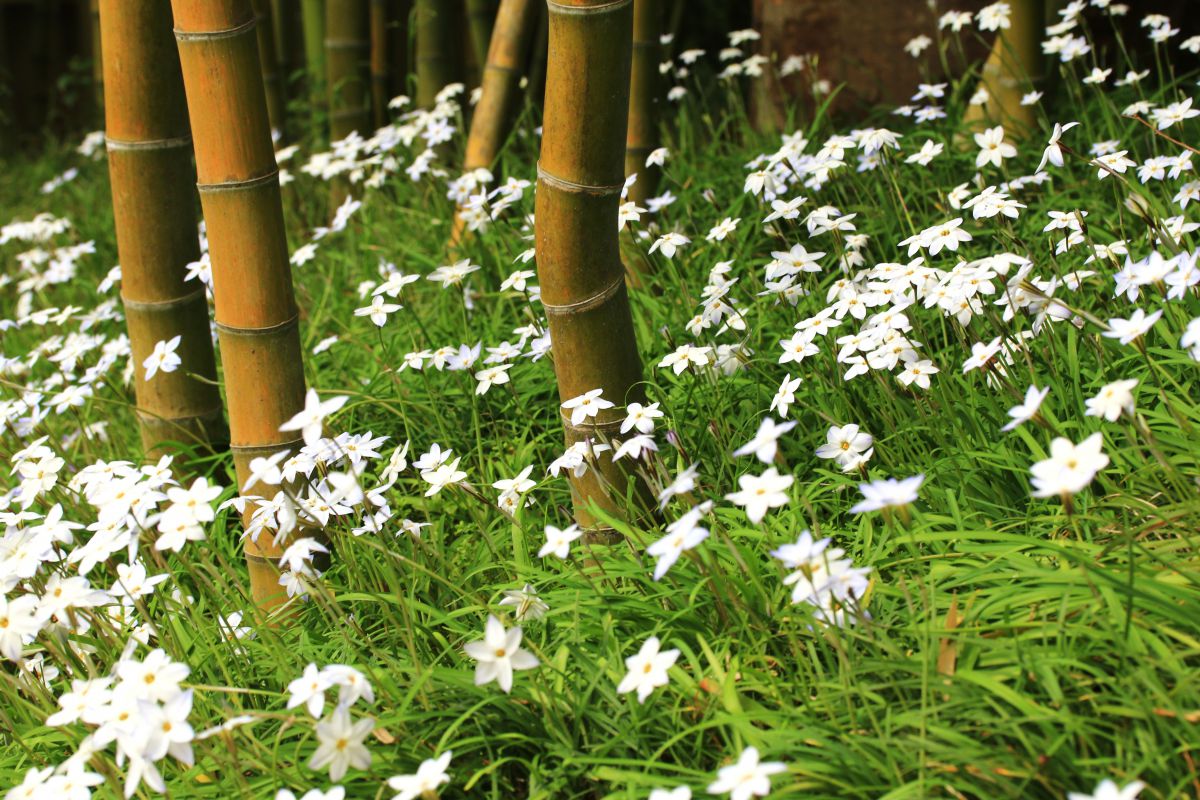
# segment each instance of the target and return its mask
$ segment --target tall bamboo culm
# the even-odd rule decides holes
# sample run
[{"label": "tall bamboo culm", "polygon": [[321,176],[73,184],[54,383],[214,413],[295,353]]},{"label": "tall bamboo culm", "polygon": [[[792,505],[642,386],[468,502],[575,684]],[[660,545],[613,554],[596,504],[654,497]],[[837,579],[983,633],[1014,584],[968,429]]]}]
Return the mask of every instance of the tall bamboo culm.
[{"label": "tall bamboo culm", "polygon": [[437,94],[447,85],[458,80],[457,49],[455,45],[455,23],[461,10],[458,3],[453,0],[416,0],[414,11],[417,86],[415,102],[419,108],[429,108],[434,105]]},{"label": "tall bamboo culm", "polygon": [[390,98],[390,67],[389,50],[391,45],[388,27],[391,23],[389,6],[393,4],[393,0],[370,0],[369,30],[370,34],[370,65],[372,117],[375,129],[381,127],[389,121],[387,105]]},{"label": "tall bamboo culm", "polygon": [[496,17],[483,78],[481,98],[473,114],[466,149],[464,165],[465,171],[481,168],[491,168],[498,152],[508,135],[521,98],[520,83],[536,28],[541,4],[540,0],[502,0]]},{"label": "tall bamboo culm", "polygon": [[472,75],[472,82],[477,78],[482,86],[483,77],[482,72],[489,56],[497,10],[496,0],[466,0],[467,29],[474,62],[480,73]]},{"label": "tall bamboo culm", "polygon": [[285,132],[286,96],[279,54],[276,47],[275,33],[272,13],[271,0],[252,0],[252,4],[257,21],[256,27],[258,39],[260,62],[271,129],[282,138]]},{"label": "tall bamboo culm", "polygon": [[99,16],[100,12],[100,0],[88,0],[88,4],[90,19],[90,40],[92,64],[92,84],[93,100],[97,111],[103,112],[104,106],[104,83],[102,49],[102,39]]},{"label": "tall bamboo culm", "polygon": [[[222,450],[228,440],[216,377],[205,287],[198,282],[185,282],[186,265],[199,258],[188,118],[180,67],[172,32],[170,0],[101,0],[98,10],[108,101],[105,105],[108,158],[119,257],[122,268],[122,296],[135,369],[134,384],[142,442],[149,455],[162,455],[171,441]],[[145,381],[142,364],[158,342],[179,336],[180,368]]]},{"label": "tall bamboo culm", "polygon": [[305,70],[305,54],[300,0],[271,0],[271,10],[274,29],[275,48],[284,80],[285,99],[290,98],[295,80]]},{"label": "tall bamboo culm", "polygon": [[662,95],[662,81],[659,69],[662,51],[660,40],[663,21],[663,0],[634,0],[633,52],[625,162],[625,175],[638,174],[637,180],[630,190],[628,199],[640,203],[656,194],[660,177],[660,168],[646,165],[647,156],[659,146],[658,126]]},{"label": "tall bamboo culm", "polygon": [[388,36],[387,45],[389,68],[389,97],[408,94],[410,90],[408,86],[408,79],[410,71],[410,21],[412,14],[413,0],[388,0]]},{"label": "tall bamboo culm", "polygon": [[355,131],[367,138],[371,133],[370,95],[368,89],[368,72],[370,60],[370,16],[367,0],[326,0],[325,35],[326,81],[330,114],[330,132],[333,140],[339,140]]},{"label": "tall bamboo culm", "polygon": [[[543,302],[550,329],[559,394],[562,402],[597,388],[616,406],[600,413],[591,424],[573,425],[564,411],[563,421],[568,445],[586,439],[607,440],[617,434],[624,415],[623,404],[644,399],[640,386],[642,375],[618,244],[617,218],[624,173],[623,167],[630,81],[633,0],[549,0],[549,40],[544,123],[536,198],[536,257]],[[592,502],[612,514],[621,514],[621,501],[636,478],[623,472],[605,455],[598,457],[598,465],[572,484],[576,521],[593,532],[604,527],[588,508]],[[645,489],[634,483],[635,493]]]},{"label": "tall bamboo culm", "polygon": [[1023,138],[1038,129],[1037,105],[1022,106],[1021,99],[1043,75],[1043,57],[1040,47],[1040,38],[1045,14],[1042,0],[1010,0],[1010,27],[999,32],[988,58],[983,67],[980,85],[989,94],[986,104],[968,106],[964,121],[974,129],[981,130],[989,125],[1002,124],[1008,137]]},{"label": "tall bamboo culm", "polygon": [[300,0],[307,89],[310,105],[314,120],[319,118],[325,108],[326,102],[325,79],[325,0]]},{"label": "tall bamboo culm", "polygon": [[[248,464],[255,457],[299,449],[303,443],[291,433],[281,433],[278,428],[304,407],[305,381],[278,177],[258,59],[255,16],[249,0],[172,0],[177,40],[192,127],[202,208],[207,224],[233,456],[240,486],[249,478]],[[259,607],[267,611],[287,599],[278,582],[278,560],[288,541],[276,544],[268,531],[255,542],[244,540],[252,596]]]}]

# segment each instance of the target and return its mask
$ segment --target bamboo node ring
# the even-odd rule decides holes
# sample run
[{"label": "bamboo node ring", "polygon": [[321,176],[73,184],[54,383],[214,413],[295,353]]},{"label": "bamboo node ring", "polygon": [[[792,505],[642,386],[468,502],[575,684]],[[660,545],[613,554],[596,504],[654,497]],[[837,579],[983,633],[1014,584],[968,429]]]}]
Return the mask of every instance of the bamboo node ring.
[{"label": "bamboo node ring", "polygon": [[620,418],[602,422],[598,421],[577,425],[571,423],[569,415],[564,413],[560,410],[560,414],[564,427],[569,430],[583,435],[598,433],[612,434],[620,432],[620,428],[623,423],[624,419]]},{"label": "bamboo node ring", "polygon": [[202,287],[183,296],[167,300],[151,301],[132,300],[122,296],[122,302],[126,310],[131,310],[145,312],[159,312],[172,310],[192,303],[206,296],[206,289]]},{"label": "bamboo node ring", "polygon": [[597,293],[574,303],[564,304],[550,304],[543,302],[543,309],[548,316],[569,316],[583,313],[600,306],[618,294],[625,286],[624,274],[620,274],[612,283]]},{"label": "bamboo node ring", "polygon": [[178,28],[174,29],[174,35],[178,41],[212,41],[231,38],[256,29],[258,22],[258,17],[253,15],[250,19],[232,28],[213,31],[185,31]]},{"label": "bamboo node ring", "polygon": [[245,328],[228,325],[218,321],[214,323],[221,335],[233,337],[260,337],[273,335],[298,326],[299,314],[297,313],[284,322],[271,326],[259,328]]},{"label": "bamboo node ring", "polygon": [[324,40],[324,44],[327,49],[349,50],[360,49],[368,49],[370,45],[369,41],[360,39],[330,39],[328,38]]},{"label": "bamboo node ring", "polygon": [[304,439],[295,439],[285,442],[266,445],[246,445],[230,444],[230,450],[240,455],[272,454],[282,451],[287,451],[292,452],[299,451],[304,445]]},{"label": "bamboo node ring", "polygon": [[539,162],[537,169],[538,178],[549,185],[564,191],[578,193],[584,193],[603,196],[612,195],[620,195],[624,188],[624,183],[610,185],[598,186],[577,183],[554,175],[543,168]]},{"label": "bamboo node ring", "polygon": [[191,136],[183,136],[139,141],[121,140],[105,136],[106,150],[111,151],[148,151],[187,148],[191,148],[192,140]]},{"label": "bamboo node ring", "polygon": [[614,0],[600,5],[586,6],[567,5],[553,0],[547,0],[549,8],[555,13],[577,15],[597,14],[613,11],[632,4],[634,0]]},{"label": "bamboo node ring", "polygon": [[262,176],[241,180],[210,184],[198,183],[197,188],[200,193],[213,193],[218,192],[247,190],[278,181],[279,172],[277,168]]}]

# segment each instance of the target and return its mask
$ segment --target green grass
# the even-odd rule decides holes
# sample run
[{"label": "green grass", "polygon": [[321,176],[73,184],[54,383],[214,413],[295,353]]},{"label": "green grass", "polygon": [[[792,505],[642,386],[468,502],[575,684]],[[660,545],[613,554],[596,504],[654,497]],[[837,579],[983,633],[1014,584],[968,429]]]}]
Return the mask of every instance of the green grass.
[{"label": "green grass", "polygon": [[[803,364],[778,365],[779,341],[822,307],[846,241],[827,234],[809,240],[802,216],[825,202],[854,214],[866,264],[909,261],[897,241],[962,213],[947,207],[946,192],[975,175],[975,147],[956,148],[956,124],[972,81],[953,86],[948,119],[920,126],[882,114],[875,123],[901,131],[903,152],[876,171],[854,173],[854,154],[824,189],[788,191],[809,196],[799,220],[764,228],[765,206],[741,189],[750,159],[779,148],[779,137],[748,128],[737,88],[706,81],[668,115],[665,185],[679,200],[646,221],[694,239],[673,261],[650,255],[653,271],[631,295],[649,397],[664,410],[648,472],[657,482],[699,462],[697,499],[715,499],[710,537],[655,583],[645,547],[689,507],[677,499],[662,516],[622,524],[619,544],[573,545],[569,560],[536,558],[546,524],[567,525],[571,500],[566,481],[544,473],[563,448],[552,360],[517,359],[510,384],[476,397],[471,373],[397,370],[409,350],[516,340],[511,330],[540,316],[537,305],[498,287],[527,246],[533,192],[453,258],[445,249],[453,207],[442,180],[409,181],[402,172],[368,194],[347,230],[322,241],[316,260],[294,271],[306,351],[328,335],[342,340],[305,364],[310,386],[351,399],[329,430],[390,436],[385,458],[362,479],[372,487],[392,445],[411,441],[410,461],[435,443],[453,448],[477,493],[451,487],[432,497],[411,465],[385,497],[396,514],[379,535],[350,536],[362,512],[331,526],[332,565],[291,617],[234,644],[220,631],[217,614],[254,613],[246,597],[236,515],[223,510],[202,541],[164,559],[147,532],[140,550],[150,572],[171,575],[131,616],[154,627],[152,643],[191,667],[196,731],[248,713],[255,723],[196,742],[196,766],[161,762],[172,797],[270,796],[277,788],[328,787],[327,776],[309,770],[316,719],[286,706],[286,686],[310,664],[349,664],[368,675],[377,700],[353,710],[376,718],[370,771],[351,770],[342,782],[351,797],[391,797],[382,781],[452,748],[448,797],[645,798],[653,788],[689,784],[697,795],[748,745],[789,767],[773,780],[773,798],[1060,798],[1105,779],[1146,781],[1145,798],[1196,796],[1200,718],[1200,518],[1197,366],[1178,341],[1200,306],[1195,290],[1168,303],[1153,285],[1134,306],[1166,313],[1139,346],[1120,346],[1095,324],[1133,311],[1112,289],[1113,264],[1063,297],[1082,321],[1048,323],[995,382],[960,368],[974,343],[1031,329],[1027,313],[1005,322],[991,303],[966,326],[919,304],[906,312],[922,354],[941,368],[926,391],[874,371],[847,383],[832,340],[860,326],[848,317]],[[1183,179],[1161,183],[1097,179],[1095,168],[1072,156],[1048,183],[1013,193],[1027,207],[1014,223],[966,219],[974,241],[926,260],[939,269],[1006,250],[1029,257],[1043,279],[1080,270],[1086,244],[1055,256],[1045,211],[1086,209],[1089,241],[1127,240],[1134,259],[1152,249],[1148,227],[1122,204],[1127,193],[1143,194],[1163,216]],[[83,611],[91,627],[65,641],[45,633],[25,648],[63,673],[43,686],[9,662],[0,673],[0,786],[17,784],[28,768],[59,765],[80,747],[87,725],[45,726],[71,676],[109,673],[131,628],[104,611]],[[30,309],[97,306],[96,284],[117,260],[105,165],[51,145],[42,156],[0,164],[0,221],[50,209],[74,224],[55,244],[94,240],[73,281],[31,289]],[[42,433],[68,463],[59,485],[33,505],[40,514],[60,502],[68,519],[90,524],[97,512],[66,486],[69,474],[99,459],[141,459],[131,390],[120,381],[121,361],[81,410],[49,416],[24,440],[8,430],[0,439],[5,459]],[[873,577],[857,624],[840,628],[815,623],[808,605],[792,605],[783,567],[768,553],[806,529],[830,538]],[[1161,104],[1191,90],[1194,77],[1101,95],[1068,79],[1062,95],[1046,102],[1050,120],[1082,120],[1063,142],[1085,153],[1090,142],[1117,137],[1138,161],[1180,149],[1115,111],[1144,92]],[[777,467],[795,476],[788,503],[756,525],[722,497],[765,466],[729,453],[752,437],[785,373],[803,377]],[[734,375],[692,370],[677,376],[654,365],[688,335],[711,266],[730,258],[746,332],[703,333],[696,345],[741,344],[750,356]],[[474,683],[464,643],[480,638],[489,612],[514,624],[501,592],[533,583],[551,611],[523,628],[540,668],[516,673],[512,694]],[[853,423],[876,436],[869,478],[925,476],[919,499],[906,513],[849,514],[863,476],[845,475],[812,454],[830,426]],[[417,274],[466,256],[483,268],[470,278],[474,302],[420,280],[382,330],[354,314],[360,281],[377,280],[380,258]],[[1076,442],[1099,430],[1111,462],[1073,504],[1030,498],[1029,470],[1059,434]],[[797,243],[828,252],[796,308],[759,295],[769,254]],[[682,652],[667,685],[642,704],[616,692],[628,658],[650,634]],[[293,249],[324,219],[325,187],[302,173],[284,190]],[[1084,402],[1107,382],[1137,377],[1137,417],[1110,422],[1084,415]],[[490,485],[532,463],[538,486],[514,521],[497,510]],[[530,113],[501,159],[498,176],[532,177],[537,142]],[[2,355],[21,358],[50,336],[78,329],[74,322],[4,331]],[[1031,383],[1051,389],[1040,420],[1000,434],[1008,413]],[[1035,132],[1003,170],[985,167],[982,186],[1033,172],[1045,135]],[[0,399],[11,400],[57,371],[43,358],[25,375],[4,374]],[[813,154],[827,136],[852,126],[823,116],[803,123]],[[90,764],[118,795],[124,773],[109,747]],[[947,145],[927,169],[902,161],[928,137]],[[225,455],[200,465],[233,495],[232,461]],[[72,164],[82,175],[47,198],[36,187]],[[726,215],[743,221],[724,242],[705,242],[704,233]],[[49,564],[8,594],[39,593],[48,573],[69,568]],[[108,421],[107,438],[59,439],[93,421]],[[17,318],[19,293],[10,284],[0,298],[0,318]],[[419,540],[396,533],[401,518],[430,523]],[[0,250],[6,275],[21,277],[15,243]],[[107,588],[123,552],[88,577]],[[1194,143],[1197,120],[1167,132]],[[96,328],[108,339],[124,333],[118,320]]]}]

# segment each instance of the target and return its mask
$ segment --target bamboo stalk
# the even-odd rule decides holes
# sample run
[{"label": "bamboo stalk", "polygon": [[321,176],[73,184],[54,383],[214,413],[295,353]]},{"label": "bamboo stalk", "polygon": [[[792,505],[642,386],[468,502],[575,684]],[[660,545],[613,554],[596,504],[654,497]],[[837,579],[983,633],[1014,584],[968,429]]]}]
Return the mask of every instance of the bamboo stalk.
[{"label": "bamboo stalk", "polygon": [[388,35],[389,87],[388,91],[389,97],[407,94],[409,90],[407,84],[410,69],[410,20],[412,12],[412,0],[388,0]]},{"label": "bamboo stalk", "polygon": [[100,0],[89,0],[90,18],[90,26],[92,69],[92,87],[95,106],[100,113],[104,113],[104,82],[102,44],[102,38],[99,19],[100,11]]},{"label": "bamboo stalk", "polygon": [[421,108],[429,108],[434,105],[437,94],[447,85],[456,81],[458,76],[455,41],[455,3],[444,0],[415,0],[414,21],[416,37],[416,68],[417,78],[416,105]]},{"label": "bamboo stalk", "polygon": [[638,174],[638,179],[630,189],[628,199],[640,204],[657,193],[661,170],[656,166],[647,166],[645,162],[650,153],[659,146],[658,126],[662,97],[662,83],[659,65],[661,58],[662,0],[634,0],[633,54],[625,162],[625,175]]},{"label": "bamboo stalk", "polygon": [[545,79],[548,56],[548,13],[545,6],[539,3],[540,9],[528,66],[526,72],[528,79],[526,89],[526,96],[539,108],[544,110]]},{"label": "bamboo stalk", "polygon": [[390,45],[388,32],[390,0],[370,0],[370,15],[369,20],[370,48],[371,102],[374,126],[377,130],[388,122],[389,83],[390,79],[388,51]]},{"label": "bamboo stalk", "polygon": [[[491,168],[500,149],[510,132],[520,98],[520,82],[542,6],[540,0],[502,0],[496,19],[483,78],[481,98],[472,116],[464,161],[464,172],[482,168]],[[455,214],[449,246],[456,249],[465,234],[466,224],[461,214]]]},{"label": "bamboo stalk", "polygon": [[[493,36],[493,29],[497,13],[497,4],[492,0],[466,0],[467,27],[473,58],[477,68],[481,73],[490,55],[490,48]],[[471,77],[479,79],[478,85],[482,85],[483,75],[473,72]]]},{"label": "bamboo stalk", "polygon": [[482,83],[482,95],[473,115],[466,147],[464,166],[466,172],[479,168],[491,168],[498,152],[509,134],[520,98],[520,82],[536,27],[541,4],[535,0],[502,0],[496,18]]},{"label": "bamboo stalk", "polygon": [[[598,388],[616,407],[601,412],[592,422],[575,426],[564,411],[563,421],[568,445],[590,438],[607,439],[617,433],[624,414],[622,404],[643,399],[641,369],[619,250],[617,215],[624,175],[623,166],[632,55],[632,0],[549,0],[549,41],[545,117],[536,198],[536,242],[538,273],[553,346],[556,377],[562,402]],[[601,526],[589,507],[592,502],[609,513],[620,515],[626,490],[645,491],[639,479],[616,466],[606,454],[583,477],[572,482],[576,521],[593,532]]]},{"label": "bamboo stalk", "polygon": [[285,131],[286,99],[279,55],[276,46],[271,4],[271,0],[251,0],[257,20],[256,27],[261,68],[270,123],[273,132],[282,138]]},{"label": "bamboo stalk", "polygon": [[305,69],[304,38],[299,0],[270,0],[276,51],[279,57],[280,68],[283,72],[285,99],[291,94],[292,85]]},{"label": "bamboo stalk", "polygon": [[[122,265],[121,291],[135,370],[134,386],[142,445],[153,458],[168,451],[167,442],[198,443],[210,449],[222,449],[228,440],[218,390],[205,287],[197,282],[185,282],[186,265],[199,257],[188,119],[178,56],[175,49],[169,0],[102,0],[98,8],[101,39],[108,57],[103,64],[108,92],[106,119],[108,159],[119,258]],[[148,382],[142,364],[158,343],[179,336],[180,367],[171,373],[159,372]]]},{"label": "bamboo stalk", "polygon": [[365,137],[371,135],[371,125],[367,72],[370,55],[369,16],[367,0],[326,0],[325,39],[326,76],[331,136],[335,142],[356,131]]},{"label": "bamboo stalk", "polygon": [[1023,106],[1020,101],[1027,90],[1032,88],[1032,82],[1042,77],[1043,59],[1040,47],[1041,27],[1045,18],[1041,0],[1010,0],[1010,27],[998,33],[989,56],[982,69],[980,85],[988,94],[987,103],[968,106],[963,121],[974,130],[981,130],[990,125],[1004,124],[1006,134],[1015,138],[1023,138],[1039,128],[1035,106]]},{"label": "bamboo stalk", "polygon": [[300,0],[303,33],[307,83],[309,102],[313,113],[314,121],[319,118],[326,102],[325,83],[325,0]]},{"label": "bamboo stalk", "polygon": [[[258,59],[254,14],[248,0],[172,0],[178,45],[191,120],[201,201],[208,229],[220,347],[229,413],[231,445],[240,486],[248,479],[251,458],[299,448],[303,443],[278,428],[304,407],[305,381],[278,177]],[[245,540],[252,598],[266,611],[287,599],[278,582],[278,560],[288,542],[275,543],[267,531],[256,542]]]}]

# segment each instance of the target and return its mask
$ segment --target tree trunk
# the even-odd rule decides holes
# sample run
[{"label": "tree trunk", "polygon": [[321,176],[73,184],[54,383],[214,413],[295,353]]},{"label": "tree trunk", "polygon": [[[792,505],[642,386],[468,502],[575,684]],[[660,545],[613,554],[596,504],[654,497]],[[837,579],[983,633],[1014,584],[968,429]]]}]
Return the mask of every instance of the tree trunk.
[{"label": "tree trunk", "polygon": [[285,132],[286,97],[279,56],[276,47],[270,0],[251,0],[257,21],[256,26],[260,61],[270,123],[273,134],[282,140]]},{"label": "tree trunk", "polygon": [[660,40],[663,18],[663,0],[634,0],[633,56],[625,160],[625,176],[637,174],[638,178],[627,198],[640,204],[656,194],[660,177],[660,168],[646,165],[646,157],[659,146],[658,125],[662,99],[662,80],[659,68],[662,52]]},{"label": "tree trunk", "polygon": [[491,168],[498,152],[509,134],[520,98],[520,82],[536,27],[541,4],[536,0],[502,0],[496,19],[482,84],[482,96],[473,116],[467,144],[464,166],[466,172],[478,168]]},{"label": "tree trunk", "polygon": [[370,59],[369,13],[367,0],[326,0],[326,79],[332,141],[337,141],[356,131],[367,138],[372,133],[367,75]]},{"label": "tree trunk", "polygon": [[[171,441],[223,450],[228,441],[218,389],[205,286],[197,281],[185,282],[186,265],[199,257],[188,117],[178,56],[172,34],[170,0],[101,0],[99,23],[105,54],[107,148],[119,259],[122,266],[121,291],[135,370],[134,385],[143,446],[152,458],[165,453]],[[158,372],[147,382],[142,364],[158,343],[179,336],[180,367],[171,373]]]},{"label": "tree trunk", "polygon": [[[303,442],[278,428],[304,407],[305,381],[278,177],[258,59],[253,11],[248,0],[172,0],[177,39],[193,132],[200,196],[209,238],[219,335],[234,459],[240,486],[249,478],[248,464],[255,457],[299,449]],[[286,600],[278,581],[278,560],[287,542],[274,543],[268,531],[257,540],[244,542],[253,599],[265,611]]]},{"label": "tree trunk", "polygon": [[429,108],[434,105],[437,94],[447,85],[456,81],[458,76],[455,41],[455,14],[457,3],[446,0],[416,0],[414,21],[416,32],[416,66],[417,78],[416,105],[421,108]]},{"label": "tree trunk", "polygon": [[[567,444],[612,438],[624,417],[623,403],[642,400],[642,375],[619,250],[617,218],[624,173],[623,167],[632,56],[632,0],[549,0],[549,42],[544,126],[536,198],[536,239],[537,263],[544,307],[548,320],[561,402],[598,388],[616,406],[577,426],[562,412]],[[609,454],[600,454],[583,478],[572,480],[576,521],[591,531],[604,527],[590,510],[592,502],[610,514],[622,514],[622,501],[632,483],[639,494],[637,479],[613,464]]]}]

